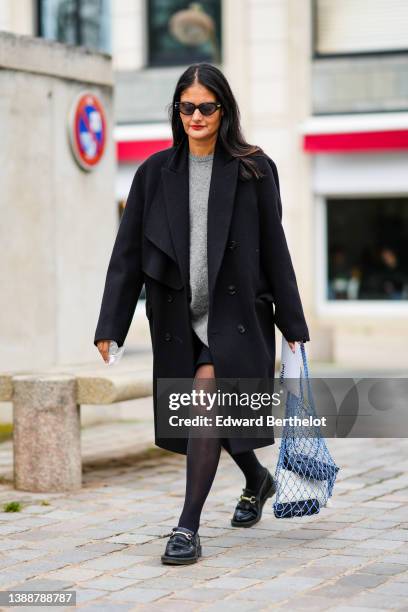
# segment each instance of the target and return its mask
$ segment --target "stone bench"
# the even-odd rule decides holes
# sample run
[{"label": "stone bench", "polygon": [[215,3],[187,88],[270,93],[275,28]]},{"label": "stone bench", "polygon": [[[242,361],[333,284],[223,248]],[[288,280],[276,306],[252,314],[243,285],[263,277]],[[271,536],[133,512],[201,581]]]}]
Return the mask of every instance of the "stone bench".
[{"label": "stone bench", "polygon": [[13,438],[14,484],[16,489],[34,492],[54,492],[75,490],[82,486],[82,472],[80,422],[80,408],[82,404],[94,405],[109,404],[152,396],[152,381],[151,370],[139,372],[135,369],[121,369],[109,369],[106,373],[100,370],[81,370],[77,373],[62,371],[5,373],[0,375],[0,401],[13,403]]}]

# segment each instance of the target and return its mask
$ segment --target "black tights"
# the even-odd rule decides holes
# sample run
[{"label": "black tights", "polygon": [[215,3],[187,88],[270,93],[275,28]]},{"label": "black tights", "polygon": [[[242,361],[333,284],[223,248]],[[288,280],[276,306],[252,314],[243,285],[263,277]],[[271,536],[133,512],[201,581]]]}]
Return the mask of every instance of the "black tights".
[{"label": "black tights", "polygon": [[[195,532],[199,529],[201,512],[214,480],[219,462],[222,444],[221,438],[201,437],[189,437],[187,446],[186,467],[186,486],[184,506],[177,525],[188,528]],[[246,487],[255,493],[259,488],[265,475],[265,469],[259,461],[253,450],[237,454],[230,454],[234,461],[242,471],[246,479]],[[211,384],[208,378],[197,382],[195,388],[204,388],[208,390]]]},{"label": "black tights", "polygon": [[[221,442],[219,438],[189,438],[187,449],[187,460],[186,489],[184,505],[178,524],[180,526],[186,527],[196,532],[199,527],[201,512],[213,482],[218,466],[221,450]],[[265,469],[259,461],[254,452],[250,450],[239,454],[230,454],[243,473],[246,479],[246,487],[256,492],[259,488],[265,475]]]}]

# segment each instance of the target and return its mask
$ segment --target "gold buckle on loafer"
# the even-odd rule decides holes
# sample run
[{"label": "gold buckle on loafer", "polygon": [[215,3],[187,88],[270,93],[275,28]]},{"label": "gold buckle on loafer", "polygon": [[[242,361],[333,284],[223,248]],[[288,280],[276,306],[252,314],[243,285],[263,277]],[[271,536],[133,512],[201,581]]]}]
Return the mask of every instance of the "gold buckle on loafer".
[{"label": "gold buckle on loafer", "polygon": [[172,530],[171,534],[170,538],[171,537],[176,534],[181,534],[188,538],[190,540],[193,538],[192,534],[189,534],[182,531],[176,530]]},{"label": "gold buckle on loafer", "polygon": [[257,503],[256,502],[256,497],[254,496],[249,497],[242,495],[241,495],[239,499],[242,500],[246,500],[253,504]]}]

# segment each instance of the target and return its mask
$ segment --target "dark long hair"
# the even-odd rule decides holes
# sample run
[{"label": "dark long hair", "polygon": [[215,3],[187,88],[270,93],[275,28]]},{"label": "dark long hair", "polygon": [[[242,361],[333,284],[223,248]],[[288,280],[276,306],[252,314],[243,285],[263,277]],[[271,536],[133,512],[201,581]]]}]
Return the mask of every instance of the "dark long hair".
[{"label": "dark long hair", "polygon": [[240,110],[227,80],[221,71],[210,63],[200,62],[191,65],[183,72],[178,81],[175,89],[172,102],[169,106],[168,111],[172,128],[173,140],[173,146],[178,145],[187,136],[178,112],[174,110],[174,102],[179,101],[183,91],[197,82],[212,91],[216,98],[222,105],[224,113],[221,119],[218,136],[221,140],[223,146],[232,156],[240,159],[239,177],[243,180],[248,180],[253,177],[258,178],[264,176],[258,167],[255,160],[250,158],[251,154],[266,155],[260,147],[247,143],[242,132],[240,122]]}]

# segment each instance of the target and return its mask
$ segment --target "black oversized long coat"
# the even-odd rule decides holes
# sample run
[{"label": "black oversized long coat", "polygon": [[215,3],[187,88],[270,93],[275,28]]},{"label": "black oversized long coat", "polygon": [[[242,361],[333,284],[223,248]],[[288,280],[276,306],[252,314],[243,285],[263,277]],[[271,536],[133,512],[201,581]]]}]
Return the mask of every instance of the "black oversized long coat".
[{"label": "black oversized long coat", "polygon": [[[277,168],[272,159],[260,155],[252,156],[265,176],[244,181],[238,177],[239,160],[229,155],[218,137],[215,147],[208,205],[208,261],[209,295],[208,338],[216,378],[273,378],[275,367],[275,323],[287,341],[310,341],[293,267],[281,221],[282,211]],[[149,321],[153,353],[153,372],[155,445],[186,455],[187,438],[159,438],[157,432],[157,378],[194,378],[194,349],[189,307],[191,296],[189,280],[189,198],[188,141],[186,137],[181,144],[153,154],[141,164],[135,173],[108,267],[99,318],[93,344],[101,340],[115,340],[120,347],[125,341],[143,284],[146,291],[146,314]],[[234,453],[273,444],[273,432],[269,438],[223,438],[223,446]]]}]

